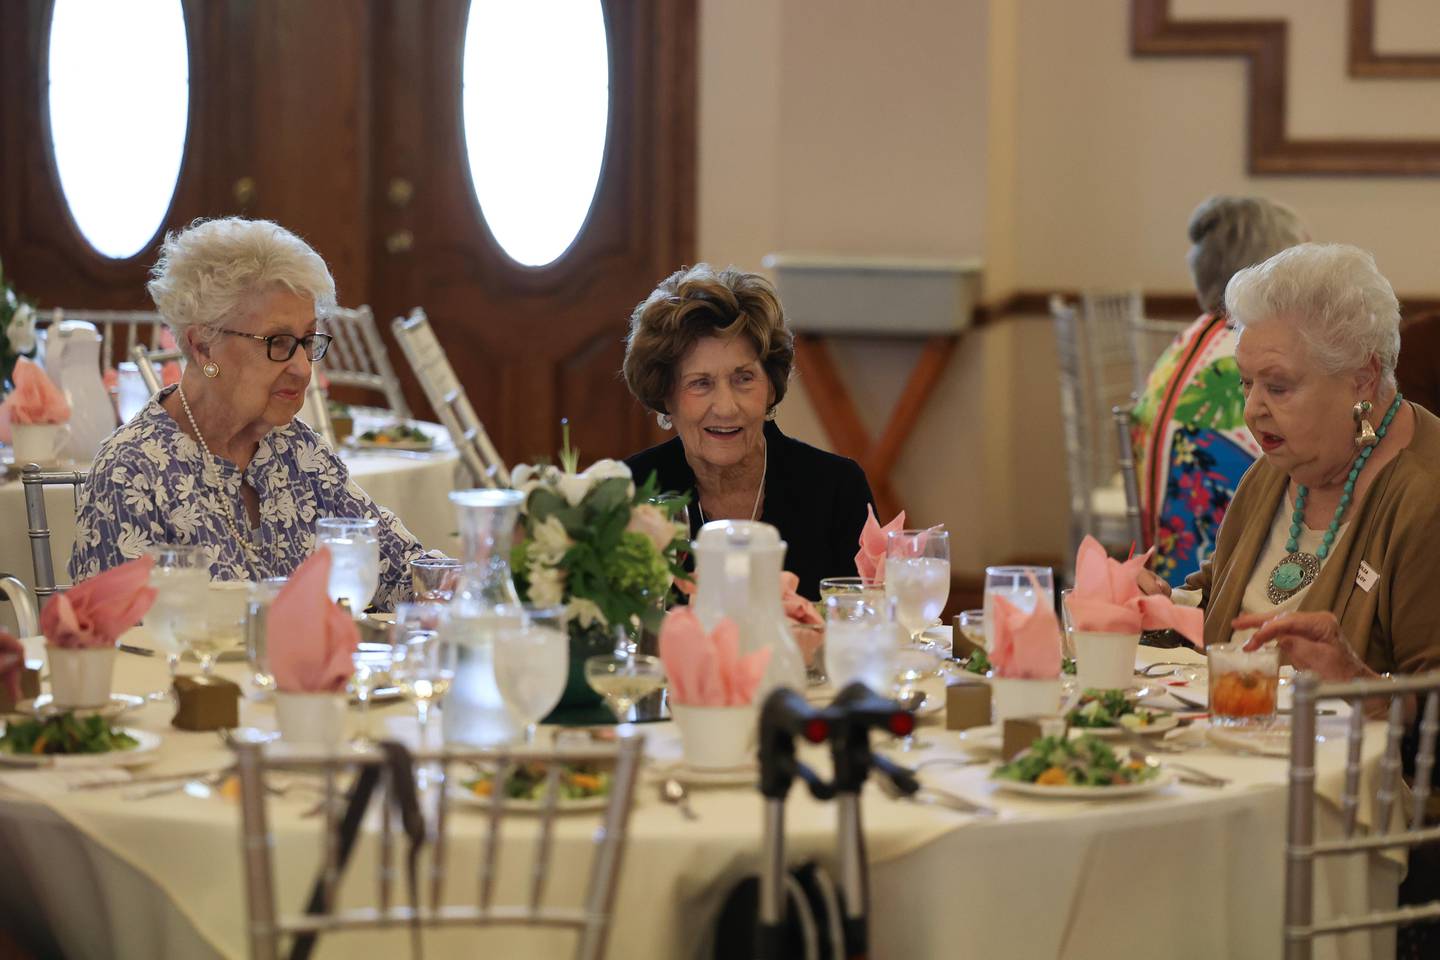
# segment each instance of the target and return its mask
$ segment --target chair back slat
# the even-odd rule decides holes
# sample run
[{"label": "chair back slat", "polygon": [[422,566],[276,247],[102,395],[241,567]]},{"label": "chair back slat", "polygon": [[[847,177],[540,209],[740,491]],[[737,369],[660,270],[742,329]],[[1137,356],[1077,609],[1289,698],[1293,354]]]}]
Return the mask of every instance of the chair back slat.
[{"label": "chair back slat", "polygon": [[[1292,721],[1287,840],[1285,851],[1285,915],[1283,928],[1286,960],[1310,960],[1317,937],[1357,931],[1373,931],[1440,917],[1440,900],[1396,909],[1372,908],[1366,899],[1352,912],[1340,903],[1337,915],[1316,920],[1314,870],[1316,858],[1368,856],[1440,842],[1440,826],[1425,822],[1440,726],[1440,670],[1418,675],[1323,684],[1311,673],[1300,673],[1295,680]],[[1319,709],[1321,701],[1341,701],[1350,708],[1346,739],[1346,768],[1340,805],[1342,820],[1340,839],[1317,838],[1315,760]],[[1373,806],[1367,830],[1361,831],[1355,822],[1362,791],[1360,767],[1364,737],[1380,725],[1365,719],[1376,717],[1383,704],[1384,725]],[[1402,790],[1402,745],[1408,740],[1416,744],[1410,802],[1397,812],[1396,801]]]},{"label": "chair back slat", "polygon": [[[431,859],[430,890],[430,902],[432,910],[439,911],[445,900],[444,894],[448,864],[448,834],[450,799],[448,789],[440,789],[436,799],[435,828],[435,841]],[[447,786],[451,781],[449,768],[442,768],[441,784]]]},{"label": "chair back slat", "polygon": [[543,804],[540,812],[541,824],[532,865],[529,906],[532,913],[538,913],[543,897],[549,871],[551,851],[553,846],[553,828],[559,794],[561,769],[558,765],[553,765],[548,769]]},{"label": "chair back slat", "polygon": [[509,473],[459,382],[423,310],[416,307],[407,318],[396,317],[392,325],[394,335],[435,413],[449,433],[462,461],[478,485],[489,487],[509,487]]},{"label": "chair back slat", "polygon": [[337,782],[337,769],[333,766],[326,766],[324,772],[324,825],[323,829],[324,839],[322,876],[323,880],[323,909],[328,912],[336,902],[334,895],[339,879],[339,870],[340,821],[338,816],[340,799]]},{"label": "chair back slat", "polygon": [[1347,736],[1347,750],[1346,777],[1342,799],[1342,818],[1344,835],[1348,838],[1353,836],[1357,825],[1359,802],[1363,732],[1365,719],[1363,711],[1357,710],[1352,712],[1348,725]]},{"label": "chair back slat", "polygon": [[1118,455],[1118,464],[1121,474],[1126,506],[1126,525],[1132,543],[1144,547],[1139,490],[1131,433],[1132,417],[1135,399],[1132,395],[1130,404],[1114,406],[1112,410]]},{"label": "chair back slat", "polygon": [[87,479],[87,473],[75,471],[45,471],[37,464],[29,464],[21,471],[34,578],[33,588],[38,605],[42,607],[50,595],[68,588],[57,584],[45,492],[47,486],[71,486],[72,505],[78,511],[79,488]]},{"label": "chair back slat", "polygon": [[381,809],[377,812],[380,825],[380,854],[377,872],[377,902],[382,913],[390,911],[393,894],[394,870],[394,852],[393,807],[395,795],[394,774],[393,768],[387,768],[383,781],[383,797]]},{"label": "chair back slat", "polygon": [[492,910],[498,873],[499,850],[502,839],[502,827],[504,811],[505,786],[515,772],[515,764],[503,760],[492,772],[490,800],[487,810],[487,831],[484,853],[479,865],[478,903],[481,911],[487,914]]},{"label": "chair back slat", "polygon": [[166,350],[157,350],[133,343],[128,350],[128,354],[136,364],[138,373],[152,397],[163,388],[163,378],[160,365],[172,361],[179,362],[183,360],[183,355],[178,349]]},{"label": "chair back slat", "polygon": [[1416,831],[1425,827],[1425,813],[1431,792],[1431,781],[1434,769],[1437,729],[1440,724],[1440,693],[1432,692],[1426,697],[1419,729],[1420,736],[1418,745],[1412,794],[1411,828]]},{"label": "chair back slat", "polygon": [[[157,344],[165,323],[159,313],[152,311],[128,311],[55,308],[50,313],[49,324],[65,320],[88,322],[94,325],[101,338],[101,368],[113,366],[129,357],[142,332],[146,341],[152,345]],[[122,345],[123,351],[117,353],[116,344]]]},{"label": "chair back slat", "polygon": [[242,824],[242,857],[245,869],[245,891],[251,960],[278,960],[278,919],[276,915],[272,847],[265,796],[264,771],[260,744],[235,742],[233,746],[240,786],[239,793]]}]

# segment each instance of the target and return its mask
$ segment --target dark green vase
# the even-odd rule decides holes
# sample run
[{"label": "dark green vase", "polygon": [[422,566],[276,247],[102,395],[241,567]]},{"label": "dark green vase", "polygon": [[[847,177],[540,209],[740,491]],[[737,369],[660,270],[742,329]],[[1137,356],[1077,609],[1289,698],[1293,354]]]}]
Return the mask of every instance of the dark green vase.
[{"label": "dark green vase", "polygon": [[569,671],[565,690],[557,707],[543,722],[550,724],[568,724],[572,725],[614,723],[614,717],[603,703],[601,696],[590,687],[585,678],[585,660],[591,656],[610,653],[617,647],[614,633],[598,624],[588,628],[582,628],[572,622],[569,629]]}]

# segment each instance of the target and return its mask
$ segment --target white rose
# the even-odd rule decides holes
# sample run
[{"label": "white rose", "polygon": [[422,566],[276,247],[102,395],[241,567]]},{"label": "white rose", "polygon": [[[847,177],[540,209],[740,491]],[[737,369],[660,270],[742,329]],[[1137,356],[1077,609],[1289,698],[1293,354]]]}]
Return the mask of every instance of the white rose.
[{"label": "white rose", "polygon": [[533,531],[532,556],[542,564],[552,566],[559,564],[573,542],[558,518],[552,515],[536,525]]},{"label": "white rose", "polygon": [[541,609],[560,605],[564,599],[564,572],[558,569],[533,563],[528,566],[529,584],[529,598],[532,605]]},{"label": "white rose", "polygon": [[[559,477],[556,486],[571,506],[578,506],[594,486],[608,479],[621,478],[631,481],[631,473],[628,467],[622,462],[609,459],[602,459],[594,463],[584,471],[578,474],[564,474]],[[634,491],[633,483],[627,484],[628,496],[633,497]]]},{"label": "white rose", "polygon": [[34,350],[36,344],[35,315],[33,309],[27,304],[22,304],[14,313],[7,328],[6,333],[12,350],[17,353],[28,353]]}]

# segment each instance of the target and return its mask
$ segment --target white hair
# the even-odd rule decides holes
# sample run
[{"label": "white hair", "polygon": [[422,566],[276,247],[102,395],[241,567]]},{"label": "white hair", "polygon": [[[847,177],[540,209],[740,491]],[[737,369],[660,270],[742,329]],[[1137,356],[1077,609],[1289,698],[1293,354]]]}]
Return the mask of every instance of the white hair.
[{"label": "white hair", "polygon": [[1192,214],[1187,227],[1187,236],[1192,244],[1187,257],[1198,299],[1203,310],[1214,316],[1224,310],[1226,284],[1238,270],[1261,262],[1282,250],[1309,239],[1305,227],[1293,210],[1283,204],[1260,197],[1240,197],[1217,195],[1203,201]]},{"label": "white hair", "polygon": [[299,236],[271,221],[230,218],[198,220],[179,232],[168,232],[146,287],[160,314],[173,331],[178,345],[189,356],[186,328],[198,328],[204,342],[214,342],[221,328],[244,314],[253,299],[278,287],[314,301],[317,319],[326,316],[336,305],[335,283],[323,259]]},{"label": "white hair", "polygon": [[1372,254],[1352,245],[1305,243],[1282,251],[1261,264],[1238,271],[1226,287],[1225,302],[1230,316],[1241,330],[1280,318],[1291,318],[1311,360],[1329,375],[1361,369],[1373,358],[1378,361],[1383,386],[1393,389],[1400,346],[1399,304],[1389,281],[1379,272]]}]

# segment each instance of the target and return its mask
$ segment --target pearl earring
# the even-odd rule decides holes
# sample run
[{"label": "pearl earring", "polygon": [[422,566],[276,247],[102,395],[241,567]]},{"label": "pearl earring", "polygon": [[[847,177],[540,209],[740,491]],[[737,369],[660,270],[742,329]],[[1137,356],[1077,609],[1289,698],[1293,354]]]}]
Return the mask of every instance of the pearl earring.
[{"label": "pearl earring", "polygon": [[672,430],[673,422],[670,416],[664,413],[656,413],[656,421],[661,430]]},{"label": "pearl earring", "polygon": [[219,375],[220,369],[218,364],[212,360],[205,363],[202,367],[202,373],[208,378],[214,379]]}]

